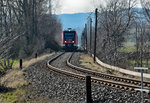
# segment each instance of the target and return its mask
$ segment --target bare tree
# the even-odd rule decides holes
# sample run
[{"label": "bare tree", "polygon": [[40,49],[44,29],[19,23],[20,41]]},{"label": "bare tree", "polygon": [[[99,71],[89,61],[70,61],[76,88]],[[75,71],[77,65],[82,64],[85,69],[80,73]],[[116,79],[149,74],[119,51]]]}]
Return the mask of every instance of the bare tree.
[{"label": "bare tree", "polygon": [[105,7],[103,6],[100,7],[99,24],[99,35],[100,33],[98,40],[99,38],[100,43],[98,45],[99,48],[101,48],[99,52],[103,54],[105,56],[103,56],[105,60],[109,61],[109,63],[113,63],[114,65],[118,64],[117,61],[119,61],[121,59],[118,52],[118,48],[122,47],[122,42],[124,41],[124,37],[131,26],[133,22],[134,18],[135,12],[134,8],[136,4],[136,0],[107,0],[106,6]]},{"label": "bare tree", "polygon": [[150,23],[150,1],[148,0],[140,0],[141,2],[141,4],[145,14],[145,16]]},{"label": "bare tree", "polygon": [[139,20],[141,21],[137,21],[136,28],[136,59],[135,57],[136,61],[136,66],[148,66],[149,58],[149,53],[150,47],[149,43],[150,41],[149,26],[144,20]]},{"label": "bare tree", "polygon": [[[1,36],[0,43],[0,47],[1,45],[0,52],[0,56],[1,58],[8,57],[24,57],[29,56],[35,53],[36,52],[42,52],[45,48],[46,50],[47,45],[51,45],[52,44],[47,44],[48,39],[49,41],[49,36],[54,37],[58,33],[53,31],[57,28],[58,30],[56,31],[60,31],[61,29],[60,24],[56,17],[51,14],[47,14],[48,12],[51,13],[51,0],[0,0],[0,38]],[[44,18],[51,18],[49,19],[44,19],[46,21],[43,21],[43,17]],[[46,28],[48,29],[44,31],[42,28]],[[49,6],[46,5],[49,3]],[[41,25],[42,23],[42,27]]]}]

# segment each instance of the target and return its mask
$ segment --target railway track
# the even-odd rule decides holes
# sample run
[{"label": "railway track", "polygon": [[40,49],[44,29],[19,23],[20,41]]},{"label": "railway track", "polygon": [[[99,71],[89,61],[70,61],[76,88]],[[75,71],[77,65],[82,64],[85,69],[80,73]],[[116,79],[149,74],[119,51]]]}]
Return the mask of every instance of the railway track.
[{"label": "railway track", "polygon": [[[60,54],[48,61],[47,64],[49,68],[55,71],[72,77],[80,79],[85,80],[87,74],[88,76],[88,73],[91,77],[91,81],[95,83],[104,84],[109,86],[123,89],[128,90],[135,90],[137,88],[141,88],[140,83],[141,85],[141,81],[136,79],[127,78],[111,75],[98,72],[97,72],[90,70],[79,67],[74,65],[70,63],[70,61],[73,55],[73,52],[66,61],[66,63],[68,66],[76,71],[82,72],[83,73],[79,73],[66,70],[56,67],[52,66],[51,63],[61,56],[65,54],[66,53],[60,53]],[[144,88],[149,88],[150,86],[150,82],[146,81],[144,81]]]}]

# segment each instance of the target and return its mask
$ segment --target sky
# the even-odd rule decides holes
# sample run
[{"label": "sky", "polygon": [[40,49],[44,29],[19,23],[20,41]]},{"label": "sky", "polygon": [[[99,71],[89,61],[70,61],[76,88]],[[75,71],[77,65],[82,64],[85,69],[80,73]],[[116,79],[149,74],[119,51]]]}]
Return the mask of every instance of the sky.
[{"label": "sky", "polygon": [[[98,8],[100,4],[104,4],[105,2],[105,0],[53,0],[57,2],[53,2],[53,6],[54,4],[57,9],[53,10],[53,13],[58,14],[67,14],[78,13],[89,12],[93,12],[97,6]],[[140,7],[140,4],[138,4],[137,7]],[[140,0],[136,0],[138,1]]]},{"label": "sky", "polygon": [[53,11],[57,14],[68,14],[77,13],[92,12],[94,11],[97,6],[98,8],[98,4],[95,2],[102,1],[103,3],[103,0],[57,0],[57,2],[56,6],[58,7],[57,10],[55,10]]}]

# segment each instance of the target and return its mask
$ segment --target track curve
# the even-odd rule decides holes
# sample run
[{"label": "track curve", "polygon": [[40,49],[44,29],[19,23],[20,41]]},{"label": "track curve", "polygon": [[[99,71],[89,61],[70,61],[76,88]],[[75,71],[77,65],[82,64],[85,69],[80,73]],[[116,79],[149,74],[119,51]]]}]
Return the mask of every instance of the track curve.
[{"label": "track curve", "polygon": [[[128,90],[135,90],[136,88],[140,88],[140,86],[136,84],[138,83],[136,82],[140,82],[136,80],[137,81],[130,80],[127,78],[123,79],[125,78],[119,78],[121,81],[118,81],[118,79],[117,80],[116,82],[115,79],[111,79],[113,77],[113,78],[117,78],[119,77],[116,77],[112,76],[107,74],[107,76],[106,75],[102,77],[106,77],[110,78],[110,79],[109,81],[107,78],[107,80],[103,78],[99,78],[103,75],[105,74],[103,74],[97,73],[93,71],[89,70],[84,70],[86,69],[76,66],[74,66],[74,65],[70,63],[70,60],[73,54],[73,53],[68,54],[70,55],[68,59],[67,58],[66,62],[69,67],[71,67],[71,69],[75,69],[75,71],[79,71],[79,73],[77,72],[70,71],[62,69],[63,68],[56,67],[52,65],[51,65],[53,61],[54,61],[58,58],[66,54],[67,53],[62,52],[64,53],[61,53],[52,59],[47,62],[48,67],[53,70],[55,71],[66,75],[69,76],[80,79],[85,80],[87,74],[88,76],[88,74],[92,75],[90,74],[95,75],[100,77],[96,77],[92,76],[91,79],[91,81],[96,83],[103,84],[114,87]],[[150,86],[148,85],[150,84],[146,83],[145,83],[147,87],[147,85]],[[108,77],[109,76],[111,77]]]}]

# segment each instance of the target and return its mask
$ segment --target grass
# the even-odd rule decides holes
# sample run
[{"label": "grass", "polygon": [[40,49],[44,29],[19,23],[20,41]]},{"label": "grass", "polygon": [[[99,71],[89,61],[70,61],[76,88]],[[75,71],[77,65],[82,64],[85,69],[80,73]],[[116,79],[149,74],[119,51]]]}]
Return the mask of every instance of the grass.
[{"label": "grass", "polygon": [[124,42],[123,45],[124,47],[118,49],[119,52],[123,52],[127,53],[131,52],[135,52],[136,50],[135,46],[135,42],[133,42],[127,41],[129,42]]},{"label": "grass", "polygon": [[[8,72],[7,73],[6,75],[1,78],[0,79],[0,84],[2,84],[7,87],[14,88],[21,87],[29,84],[29,82],[24,79],[25,72],[22,72],[24,71],[16,68],[19,68],[19,60],[14,60],[14,64],[13,68],[15,69],[13,69]],[[34,59],[26,60],[23,62],[23,66],[24,68],[29,66],[41,60],[43,60],[47,57],[51,56],[53,54],[48,54],[43,56],[42,56],[35,59],[34,57]]]},{"label": "grass", "polygon": [[[23,60],[23,68],[25,68],[30,66],[35,63],[45,59],[46,58],[54,54],[52,52],[51,54],[47,54],[39,57],[38,58],[34,58],[29,60]],[[13,67],[15,68],[19,68],[19,60],[16,60],[16,64],[15,62]]]},{"label": "grass", "polygon": [[18,60],[14,60],[13,66],[18,65],[19,65],[20,61]]},{"label": "grass", "polygon": [[5,75],[1,78],[0,79],[0,84],[2,84],[6,87],[15,88],[21,87],[29,84],[29,82],[24,79],[24,74],[26,73],[20,70],[14,69],[15,70],[11,70]]},{"label": "grass", "polygon": [[30,103],[28,102],[27,102],[24,100],[20,98],[25,94],[25,90],[21,89],[16,89],[18,90],[15,90],[11,92],[0,94],[0,98],[1,96],[0,101],[2,103]]},{"label": "grass", "polygon": [[44,98],[40,96],[32,96],[28,97],[31,99],[27,100],[26,101],[26,96],[28,92],[31,93],[32,91],[33,90],[23,89],[19,89],[6,93],[4,93],[0,94],[0,103],[66,103],[63,101],[58,99],[56,100],[57,99],[52,99]]},{"label": "grass", "polygon": [[[13,65],[19,64],[19,60],[15,60],[9,59],[10,64],[13,60]],[[1,59],[0,61],[4,61],[4,59]],[[7,62],[6,61],[6,63],[7,63]]]},{"label": "grass", "polygon": [[[14,64],[13,69],[10,70],[6,72],[6,74],[2,77],[0,79],[0,85],[4,85],[3,86],[16,89],[17,90],[10,91],[6,93],[0,93],[0,103],[64,103],[63,101],[54,99],[49,99],[41,97],[30,98],[32,99],[28,101],[27,102],[26,97],[26,96],[28,96],[27,92],[28,93],[29,93],[33,92],[33,88],[32,90],[26,89],[20,89],[22,88],[26,88],[26,87],[30,82],[25,80],[24,77],[25,73],[26,74],[22,68],[22,70],[18,69],[19,65],[19,60],[14,60]],[[39,57],[36,59],[25,60],[23,63],[23,67],[27,67],[41,60],[43,60],[48,57],[52,55],[53,54],[49,54]]]},{"label": "grass", "polygon": [[108,69],[104,68],[100,66],[95,63],[94,62],[92,57],[87,54],[82,55],[80,56],[80,60],[81,64],[79,65],[81,65],[92,70],[101,72],[110,74],[114,74],[115,72],[115,71]]},{"label": "grass", "polygon": [[[13,60],[13,62],[12,69],[15,65],[19,65],[19,60],[15,60],[9,59],[9,63],[12,63]],[[0,72],[5,71],[3,67],[0,66],[0,71],[2,71]],[[3,63],[4,59],[3,59],[0,60],[3,64],[4,62]],[[6,61],[6,66],[8,64]],[[11,69],[11,68],[10,67],[10,69]]]},{"label": "grass", "polygon": [[[16,68],[19,68],[19,60],[14,60],[14,64],[13,69],[10,70],[6,72],[6,74],[1,78],[0,79],[0,84],[4,85],[6,87],[14,88],[21,87],[27,85],[28,85],[29,82],[24,79],[25,72],[22,72],[24,71]],[[43,60],[47,57],[51,56],[53,53],[51,54],[47,54],[42,56],[35,59],[34,57],[34,59],[26,60],[23,62],[23,66],[24,68],[29,66],[41,60]]]},{"label": "grass", "polygon": [[135,52],[136,50],[136,48],[134,47],[122,47],[124,48],[119,48],[118,51],[121,52],[129,53],[130,52]]},{"label": "grass", "polygon": [[[143,67],[150,67],[150,59],[148,62],[149,65],[146,65],[146,60],[144,60],[142,61],[143,65],[142,63]],[[130,65],[137,66],[136,64],[137,64],[135,60],[130,60],[128,61],[132,64]],[[150,70],[147,70],[148,73],[150,73]]]},{"label": "grass", "polygon": [[[150,59],[148,62],[149,65],[147,66],[146,64],[146,60],[143,60],[142,63],[143,63],[143,67],[149,67],[150,67]],[[136,60],[129,60],[129,61],[132,65],[136,65]]]},{"label": "grass", "polygon": [[133,42],[127,41],[129,42],[125,42],[123,43],[124,47],[134,47],[136,43],[134,42]]},{"label": "grass", "polygon": [[82,54],[80,57],[80,63],[81,61],[80,65],[81,65],[92,70],[97,71],[104,73],[111,74],[118,76],[127,77],[139,79],[139,77],[136,77],[132,75],[130,75],[123,73],[117,71],[102,67],[99,65],[93,62],[93,58],[87,54]]}]

